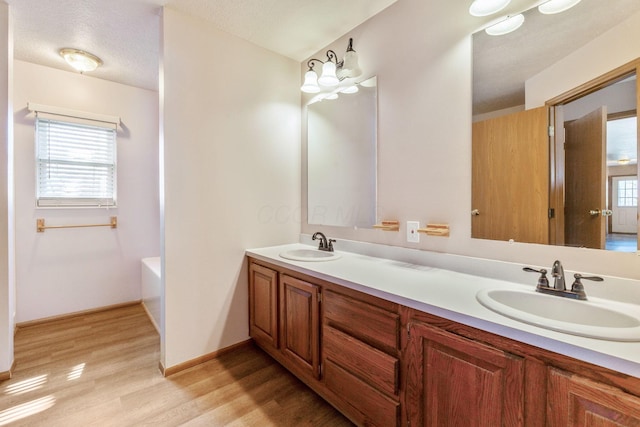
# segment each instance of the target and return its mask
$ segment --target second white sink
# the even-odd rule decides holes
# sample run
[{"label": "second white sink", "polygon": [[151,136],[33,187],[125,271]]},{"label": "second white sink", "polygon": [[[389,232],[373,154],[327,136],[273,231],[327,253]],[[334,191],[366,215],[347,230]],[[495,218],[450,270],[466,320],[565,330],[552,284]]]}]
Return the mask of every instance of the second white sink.
[{"label": "second white sink", "polygon": [[476,296],[477,300],[486,307],[500,314],[513,319],[548,329],[586,337],[616,341],[640,341],[640,307],[620,303],[606,302],[599,300],[579,301],[555,296],[545,295],[531,291],[496,289],[479,291]]}]

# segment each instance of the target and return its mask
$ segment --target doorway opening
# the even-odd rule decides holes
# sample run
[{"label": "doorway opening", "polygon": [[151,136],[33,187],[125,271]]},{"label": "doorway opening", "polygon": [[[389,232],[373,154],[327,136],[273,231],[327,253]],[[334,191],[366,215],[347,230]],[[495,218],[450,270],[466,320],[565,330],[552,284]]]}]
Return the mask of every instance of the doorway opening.
[{"label": "doorway opening", "polygon": [[550,226],[550,238],[555,244],[627,252],[638,251],[638,209],[637,198],[638,176],[638,132],[637,119],[638,89],[637,74],[640,62],[636,60],[546,103],[551,107],[555,130],[550,152],[552,158],[550,204],[555,214]]}]

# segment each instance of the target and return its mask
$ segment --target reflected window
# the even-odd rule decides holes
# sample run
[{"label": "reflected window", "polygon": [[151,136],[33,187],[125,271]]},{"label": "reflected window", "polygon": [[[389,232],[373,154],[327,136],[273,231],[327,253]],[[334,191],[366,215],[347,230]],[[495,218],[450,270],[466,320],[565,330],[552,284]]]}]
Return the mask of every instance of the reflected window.
[{"label": "reflected window", "polygon": [[637,207],[637,179],[622,179],[618,181],[617,204],[618,207]]}]

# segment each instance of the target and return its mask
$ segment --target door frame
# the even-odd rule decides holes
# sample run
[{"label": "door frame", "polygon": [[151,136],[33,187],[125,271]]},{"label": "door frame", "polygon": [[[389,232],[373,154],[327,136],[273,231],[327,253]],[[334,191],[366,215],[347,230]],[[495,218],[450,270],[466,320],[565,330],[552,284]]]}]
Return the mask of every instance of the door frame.
[{"label": "door frame", "polygon": [[[546,101],[545,105],[550,107],[551,123],[553,123],[555,131],[550,139],[550,176],[549,207],[553,210],[554,214],[549,223],[549,244],[564,245],[564,201],[565,197],[564,182],[564,131],[559,131],[564,120],[561,108],[556,108],[609,86],[636,74],[636,118],[640,109],[640,58],[637,58],[596,78]],[[640,125],[637,130],[638,146],[638,158],[640,158]],[[636,166],[636,171],[640,178],[640,161]],[[638,227],[638,239],[640,248],[640,221]],[[640,203],[637,213],[640,217]]]}]

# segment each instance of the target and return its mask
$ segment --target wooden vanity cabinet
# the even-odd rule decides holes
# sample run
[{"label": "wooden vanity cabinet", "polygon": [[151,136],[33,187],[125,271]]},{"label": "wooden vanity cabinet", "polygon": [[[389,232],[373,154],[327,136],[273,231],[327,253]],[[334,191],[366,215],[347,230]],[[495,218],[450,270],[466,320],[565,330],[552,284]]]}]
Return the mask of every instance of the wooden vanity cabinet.
[{"label": "wooden vanity cabinet", "polygon": [[258,345],[358,425],[389,427],[398,426],[400,422],[400,318],[398,305],[381,299],[280,268],[275,269],[251,260],[249,270],[250,335]]},{"label": "wooden vanity cabinet", "polygon": [[258,345],[359,426],[574,426],[623,426],[640,427],[640,379],[410,308],[329,282],[251,259],[249,270],[249,333]]},{"label": "wooden vanity cabinet", "polygon": [[408,325],[408,334],[405,358],[407,362],[405,400],[407,419],[410,426],[523,426],[524,414],[524,359],[493,347],[454,334],[426,324],[416,322]]},{"label": "wooden vanity cabinet", "polygon": [[290,370],[303,379],[318,379],[320,374],[320,337],[320,316],[319,311],[320,287],[257,263],[251,262],[249,266],[249,334],[259,346]]},{"label": "wooden vanity cabinet", "polygon": [[299,366],[301,370],[306,371],[314,378],[319,378],[320,370],[319,349],[319,318],[319,298],[320,290],[319,286],[295,278],[287,275],[281,275],[279,288],[280,304],[280,348],[282,353],[291,363]]},{"label": "wooden vanity cabinet", "polygon": [[260,346],[276,349],[278,348],[278,272],[258,264],[250,263],[249,270],[249,334]]},{"label": "wooden vanity cabinet", "polygon": [[572,373],[549,367],[548,380],[547,407],[547,427],[597,427],[640,426],[640,398],[624,392],[619,389],[596,382]]},{"label": "wooden vanity cabinet", "polygon": [[364,294],[326,289],[323,293],[322,349],[323,382],[330,391],[342,398],[347,405],[350,418],[357,420],[361,425],[385,427],[390,426],[398,426],[400,422],[400,399],[399,395],[400,367],[400,318],[397,305]]}]

